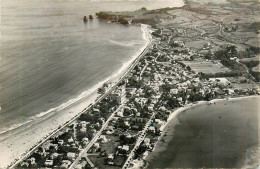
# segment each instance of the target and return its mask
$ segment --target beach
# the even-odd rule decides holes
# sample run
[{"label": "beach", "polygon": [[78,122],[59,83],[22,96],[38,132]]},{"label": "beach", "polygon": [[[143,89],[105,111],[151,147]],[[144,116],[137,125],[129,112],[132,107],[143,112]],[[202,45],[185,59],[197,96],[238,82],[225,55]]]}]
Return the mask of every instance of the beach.
[{"label": "beach", "polygon": [[125,7],[124,10],[135,10],[139,9],[145,5],[149,8],[162,7],[170,5],[175,6],[183,6],[183,1],[167,3],[168,1],[146,3],[132,2],[80,2],[63,1],[65,2],[41,1],[37,2],[31,1],[24,2],[16,1],[3,3],[3,11],[5,15],[2,20],[2,43],[0,67],[0,104],[1,108],[0,129],[0,168],[4,168],[12,162],[20,158],[30,149],[36,145],[59,127],[64,124],[77,115],[84,109],[95,102],[100,95],[97,93],[97,89],[102,86],[105,82],[113,84],[127,71],[130,65],[146,47],[149,42],[143,29],[138,25],[125,26],[96,19],[86,24],[82,22],[83,15],[93,14],[101,10],[108,10],[121,11],[122,7],[118,8],[115,4],[120,4]]},{"label": "beach", "polygon": [[[5,167],[15,160],[13,159],[19,159],[24,156],[27,151],[33,146],[31,145],[36,145],[45,137],[46,137],[56,130],[61,126],[74,117],[79,114],[91,104],[94,104],[101,95],[97,93],[97,88],[94,88],[90,94],[89,92],[89,96],[76,102],[65,108],[63,110],[61,113],[56,113],[55,116],[51,116],[45,120],[39,123],[30,126],[24,129],[22,132],[12,133],[12,136],[7,136],[1,140],[0,145],[1,149],[1,167]],[[103,83],[108,83],[112,84],[111,88],[112,87],[117,84],[120,79],[127,74],[130,69],[134,64],[138,62],[138,58],[139,58],[145,49],[146,51],[148,46],[151,42],[150,30],[147,25],[141,25],[143,33],[143,37],[146,41],[145,46],[142,48],[127,62],[114,74],[107,79],[97,84],[97,86],[102,86]]]},{"label": "beach", "polygon": [[[146,24],[159,22],[163,17],[164,21],[162,28],[153,27],[153,32],[150,26],[142,24],[134,24],[137,20],[131,20],[128,25],[116,23],[114,13],[110,19],[102,18],[96,13],[97,19],[82,22],[82,17],[76,21],[66,16],[83,16],[89,14],[69,13],[55,13],[57,8],[53,8],[44,12],[48,21],[51,11],[56,23],[61,14],[64,22],[60,22],[52,28],[54,21],[47,28],[39,22],[39,27],[35,27],[33,21],[29,29],[16,29],[22,40],[1,52],[6,55],[0,64],[0,89],[4,89],[0,98],[0,109],[2,125],[0,127],[0,168],[14,168],[28,157],[45,142],[64,129],[68,129],[64,134],[71,134],[69,130],[74,131],[74,136],[70,135],[72,142],[68,138],[62,140],[83,154],[82,145],[76,145],[85,138],[78,138],[78,132],[86,133],[86,126],[79,131],[75,126],[82,123],[83,119],[69,129],[70,125],[83,113],[93,106],[93,115],[101,114],[97,122],[91,118],[89,124],[92,129],[86,134],[93,134],[94,140],[91,135],[83,136],[93,140],[87,146],[91,147],[94,142],[99,143],[98,137],[109,122],[104,123],[108,112],[113,111],[114,107],[103,110],[102,105],[96,104],[103,99],[110,105],[116,101],[120,106],[124,106],[125,94],[125,87],[140,89],[144,86],[144,92],[139,90],[133,100],[143,99],[158,94],[151,102],[160,104],[160,109],[151,105],[148,110],[153,114],[140,136],[143,140],[154,115],[158,115],[153,123],[159,123],[164,129],[158,140],[153,140],[152,147],[156,148],[148,155],[143,158],[149,162],[149,168],[236,168],[259,167],[259,105],[260,99],[255,88],[250,87],[246,89],[242,85],[248,86],[256,84],[253,79],[241,80],[234,76],[235,80],[231,78],[226,79],[230,84],[222,84],[196,73],[194,63],[197,59],[202,63],[201,58],[195,58],[185,45],[180,46],[174,37],[179,37],[179,33],[190,40],[189,31],[197,31],[196,37],[201,38],[207,31],[199,35],[200,30],[193,29],[172,28],[173,24],[168,28],[166,24],[169,20],[176,21],[173,16],[175,11],[169,8],[157,10],[152,10],[151,16],[161,12],[161,18],[146,20]],[[183,53],[188,53],[187,57],[181,54],[181,59],[191,61],[191,67],[187,67],[188,63],[176,63],[173,55],[165,57],[172,49],[172,45],[184,48]],[[21,164],[21,166],[56,166],[56,164],[42,164],[31,160],[30,163]],[[122,85],[121,93],[114,98],[104,99],[113,91]],[[135,11],[135,17],[148,14],[145,8]],[[107,90],[102,95],[98,91],[103,84],[109,84]],[[14,35],[9,33],[4,44],[8,47]],[[198,10],[185,5],[183,9],[186,13]],[[67,158],[69,152],[61,152],[59,161]],[[76,159],[68,159],[76,165],[82,157],[76,155]],[[158,82],[159,79],[167,84],[171,81],[172,86],[168,86],[164,91],[163,83]],[[138,106],[130,103],[132,100],[125,105],[137,110]],[[130,75],[139,79],[132,82],[130,77],[124,78],[131,71]],[[129,160],[136,153],[134,148],[128,156]],[[143,119],[138,125],[138,129],[146,123]],[[207,100],[211,98],[221,98],[208,101],[194,102],[200,100]],[[4,30],[8,30],[8,22],[6,18]],[[170,114],[165,124],[166,117],[163,110]],[[79,3],[75,2],[77,9],[82,9]],[[136,141],[135,148],[139,147],[141,142]],[[53,154],[48,154],[44,160],[51,158]],[[220,34],[222,33],[222,21],[219,26]],[[95,11],[95,5],[90,7],[90,11]],[[165,56],[160,57],[162,51],[166,51]],[[232,83],[239,84],[239,88],[234,87]],[[158,74],[153,79],[150,73]],[[148,111],[141,108],[137,112]],[[32,13],[41,16],[36,10]],[[138,115],[132,112],[129,117]],[[204,23],[203,19],[199,19],[199,23]],[[58,140],[51,140],[58,145]],[[104,125],[98,130],[100,123]],[[123,168],[129,164],[127,160]],[[214,66],[208,66],[210,71]],[[152,86],[151,90],[145,85]],[[177,50],[173,52],[179,53],[181,51]],[[151,94],[153,90],[158,92]],[[83,123],[90,119],[86,118]],[[153,40],[152,35],[157,38]],[[160,123],[161,117],[164,121]],[[159,88],[163,89],[162,94]],[[181,105],[184,107],[175,108]],[[12,5],[9,10],[13,10]],[[61,5],[59,9],[64,9]],[[20,12],[26,10],[22,8]],[[11,50],[17,46],[16,50]],[[213,61],[210,65],[215,65]],[[185,104],[188,99],[189,104]],[[143,114],[138,114],[142,118]],[[117,20],[121,23],[122,19]],[[146,80],[150,83],[145,84]],[[169,46],[170,42],[174,43]]]},{"label": "beach", "polygon": [[[259,96],[251,96],[245,97],[223,99],[218,99],[208,102],[204,101],[181,108],[172,113],[173,115],[169,117],[168,123],[163,132],[161,138],[164,138],[165,142],[160,140],[156,146],[154,151],[148,155],[146,159],[150,164],[149,168],[172,168],[207,167],[222,168],[231,167],[240,168],[246,166],[257,166],[259,163],[259,148],[258,143],[259,139],[258,132],[259,134],[258,125],[259,119],[258,112],[259,108],[257,104],[259,100]],[[251,113],[249,113],[251,108]]]}]

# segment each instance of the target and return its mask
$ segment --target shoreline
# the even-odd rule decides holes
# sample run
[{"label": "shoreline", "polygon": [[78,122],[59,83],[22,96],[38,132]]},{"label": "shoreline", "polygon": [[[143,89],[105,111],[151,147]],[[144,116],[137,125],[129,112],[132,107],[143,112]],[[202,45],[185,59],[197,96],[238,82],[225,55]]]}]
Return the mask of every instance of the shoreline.
[{"label": "shoreline", "polygon": [[[200,106],[206,105],[210,103],[211,104],[212,104],[225,101],[238,101],[250,98],[260,97],[259,95],[252,95],[248,96],[242,96],[227,98],[218,98],[208,101],[200,101],[196,103],[190,103],[183,106],[173,111],[169,116],[163,128],[162,132],[157,141],[152,151],[147,154],[144,158],[144,160],[148,161],[148,163],[156,156],[165,150],[165,148],[161,146],[165,146],[167,147],[168,142],[166,142],[162,143],[158,148],[157,144],[161,141],[162,137],[166,134],[169,127],[173,127],[169,130],[173,130],[174,131],[176,126],[179,122],[179,120],[177,118],[178,115],[190,109]],[[251,159],[251,158],[249,154],[246,154],[245,161],[243,162],[246,168],[246,162],[248,162],[247,156],[248,157]],[[254,151],[249,148],[245,151]],[[173,137],[170,139],[174,138],[174,134]],[[172,122],[172,126],[171,124]]]},{"label": "shoreline", "polygon": [[[118,78],[122,76],[123,72],[127,71],[128,67],[130,67],[132,62],[134,62],[135,59],[139,57],[140,53],[146,48],[150,41],[149,37],[147,37],[145,30],[141,28],[142,32],[142,38],[146,40],[143,46],[129,58],[129,60],[123,63],[121,67],[113,73],[111,73],[108,77],[103,80],[98,82],[98,83],[82,92],[78,95],[63,103],[46,111],[40,112],[31,117],[28,118],[28,120],[22,123],[16,124],[9,127],[0,132],[0,135],[4,138],[0,137],[0,141],[4,139],[6,137],[3,135],[8,135],[8,133],[14,131],[19,130],[19,128],[23,127],[29,123],[33,123],[35,120],[42,121],[46,120],[46,118],[44,119],[39,119],[39,120],[36,118],[43,118],[54,113],[59,112],[65,109],[68,109],[72,107],[79,102],[96,94],[99,88],[105,83],[116,83]],[[32,125],[36,124],[34,123],[35,124],[30,124]],[[141,26],[142,28],[142,23]],[[100,96],[95,96],[98,97]]]},{"label": "shoreline", "polygon": [[[105,83],[111,83],[111,85],[108,90],[109,90],[116,86],[129,72],[136,64],[142,56],[147,49],[149,49],[152,43],[151,30],[148,25],[141,24],[141,29],[143,33],[141,37],[146,40],[144,46],[136,52],[136,54],[131,57],[129,61],[125,62],[117,71],[107,78],[88,90],[88,91],[81,93],[83,94],[88,93],[88,95],[74,102],[63,109],[62,108],[63,113],[60,112],[45,119],[41,121],[41,125],[37,124],[33,124],[26,128],[21,131],[23,132],[16,132],[17,134],[10,136],[8,136],[0,141],[0,147],[6,147],[0,151],[7,154],[3,160],[0,164],[0,168],[12,168],[16,166],[21,160],[25,158],[33,151],[42,144],[49,138],[67,125],[73,122],[78,116],[84,112],[93,105],[97,103],[106,93],[101,95],[97,93],[98,88],[102,86]],[[43,114],[42,112],[41,116],[48,116],[50,113]],[[62,118],[62,120],[55,120],[55,116],[58,118]],[[23,143],[19,141],[22,141],[18,138],[23,138]],[[7,152],[9,151],[13,151],[16,150],[16,152]],[[36,138],[34,133],[38,134]],[[34,137],[30,137],[33,133]],[[48,129],[45,127],[48,126]]]}]

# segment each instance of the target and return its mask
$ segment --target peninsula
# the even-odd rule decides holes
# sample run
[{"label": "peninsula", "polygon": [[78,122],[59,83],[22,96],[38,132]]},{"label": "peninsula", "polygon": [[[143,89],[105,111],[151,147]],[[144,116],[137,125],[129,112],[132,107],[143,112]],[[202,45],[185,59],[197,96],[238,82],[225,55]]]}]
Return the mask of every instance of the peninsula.
[{"label": "peninsula", "polygon": [[42,142],[28,152],[20,159],[13,163],[9,168],[39,168],[43,167],[52,168],[100,168],[104,169],[117,168],[134,168],[147,167],[148,163],[144,160],[149,152],[154,150],[163,130],[169,121],[177,114],[192,104],[202,101],[212,105],[212,99],[227,99],[233,97],[243,97],[253,95],[259,95],[259,58],[260,54],[259,41],[260,22],[259,17],[259,1],[227,1],[223,4],[205,2],[201,3],[186,0],[186,5],[178,8],[166,8],[154,10],[149,10],[145,8],[131,12],[100,12],[96,14],[98,19],[113,22],[118,22],[127,26],[133,24],[141,24],[150,42],[147,47],[125,72],[116,84],[105,84],[99,90],[100,96],[97,101],[72,120],[61,127]]}]

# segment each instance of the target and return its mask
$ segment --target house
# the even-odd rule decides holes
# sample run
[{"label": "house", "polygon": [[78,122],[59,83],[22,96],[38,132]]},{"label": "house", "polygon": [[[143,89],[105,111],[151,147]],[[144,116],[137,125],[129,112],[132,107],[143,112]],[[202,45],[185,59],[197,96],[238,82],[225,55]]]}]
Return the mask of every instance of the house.
[{"label": "house", "polygon": [[166,111],[167,109],[163,106],[162,106],[158,109],[161,111]]},{"label": "house", "polygon": [[100,147],[99,143],[94,143],[93,147],[97,149]]},{"label": "house", "polygon": [[68,152],[67,154],[67,158],[70,160],[74,160],[76,156],[76,154],[72,152]]},{"label": "house", "polygon": [[64,140],[58,140],[58,145],[63,145],[64,144]]},{"label": "house", "polygon": [[29,167],[29,163],[28,162],[24,162],[20,165],[23,167]]},{"label": "house", "polygon": [[82,128],[81,127],[80,132],[85,133],[86,133],[87,129],[86,131],[86,128]]},{"label": "house", "polygon": [[61,168],[65,169],[69,168],[69,167],[71,163],[71,161],[67,160],[62,160],[62,163]]},{"label": "house", "polygon": [[155,123],[153,124],[155,128],[156,133],[157,132],[161,132],[163,128],[163,123]]},{"label": "house", "polygon": [[68,139],[69,144],[70,143],[74,142],[73,138],[72,137]]},{"label": "house", "polygon": [[44,164],[44,165],[48,166],[52,166],[53,164],[53,160],[49,160],[47,159]]},{"label": "house", "polygon": [[54,153],[51,155],[51,159],[55,159],[60,155],[58,153]]},{"label": "house", "polygon": [[118,111],[117,114],[117,116],[122,117],[124,117],[123,112],[124,111]]},{"label": "house", "polygon": [[101,135],[99,139],[101,143],[106,143],[108,141],[105,135]]},{"label": "house", "polygon": [[100,110],[96,108],[93,108],[93,113],[96,114],[100,114]]},{"label": "house", "polygon": [[122,146],[118,146],[119,154],[127,154],[129,150],[129,146],[128,145],[124,145]]},{"label": "house", "polygon": [[35,159],[36,158],[32,157],[30,159],[31,165],[35,165],[36,164]]},{"label": "house", "polygon": [[123,145],[122,150],[123,150],[127,152],[129,151],[129,146],[127,145]]},{"label": "house", "polygon": [[154,126],[150,126],[148,129],[149,132],[154,133],[156,132],[154,131],[156,131]]},{"label": "house", "polygon": [[42,146],[43,152],[48,151],[46,150],[50,150],[49,149],[52,144],[53,143],[47,142],[45,142]]},{"label": "house", "polygon": [[148,106],[148,111],[153,111],[153,106]]},{"label": "house", "polygon": [[79,164],[74,168],[77,169],[82,169],[84,167],[80,164]]},{"label": "house", "polygon": [[80,122],[80,123],[82,127],[82,128],[86,128],[86,125],[90,123],[89,122],[83,121]]},{"label": "house", "polygon": [[82,139],[83,142],[86,142],[84,141],[88,142],[89,140],[89,139],[85,137],[85,138]]},{"label": "house", "polygon": [[107,158],[107,164],[112,165],[114,165],[114,154],[109,154]]},{"label": "house", "polygon": [[82,141],[84,145],[87,145],[88,143],[88,138],[83,138]]},{"label": "house", "polygon": [[150,138],[145,138],[144,140],[144,144],[147,146],[151,145],[150,144]]},{"label": "house", "polygon": [[183,101],[182,97],[177,98],[178,101],[181,102]]},{"label": "house", "polygon": [[49,149],[53,149],[57,151],[59,146],[57,145],[59,144],[52,144],[49,148]]}]

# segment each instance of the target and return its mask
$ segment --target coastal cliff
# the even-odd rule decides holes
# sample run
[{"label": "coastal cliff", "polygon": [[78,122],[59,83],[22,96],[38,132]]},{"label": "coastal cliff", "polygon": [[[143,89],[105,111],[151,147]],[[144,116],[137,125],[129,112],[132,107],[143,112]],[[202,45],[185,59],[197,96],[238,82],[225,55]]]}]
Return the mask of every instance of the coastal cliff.
[{"label": "coastal cliff", "polygon": [[166,12],[172,9],[179,9],[177,8],[166,8],[155,10],[148,10],[145,8],[141,8],[141,9],[136,11],[130,12],[100,12],[96,13],[96,15],[99,19],[103,19],[108,20],[115,22],[118,22],[122,24],[126,24],[126,20],[129,23],[140,23],[144,24],[153,25],[160,23],[161,23],[162,20],[167,19],[171,19],[175,17]]}]

